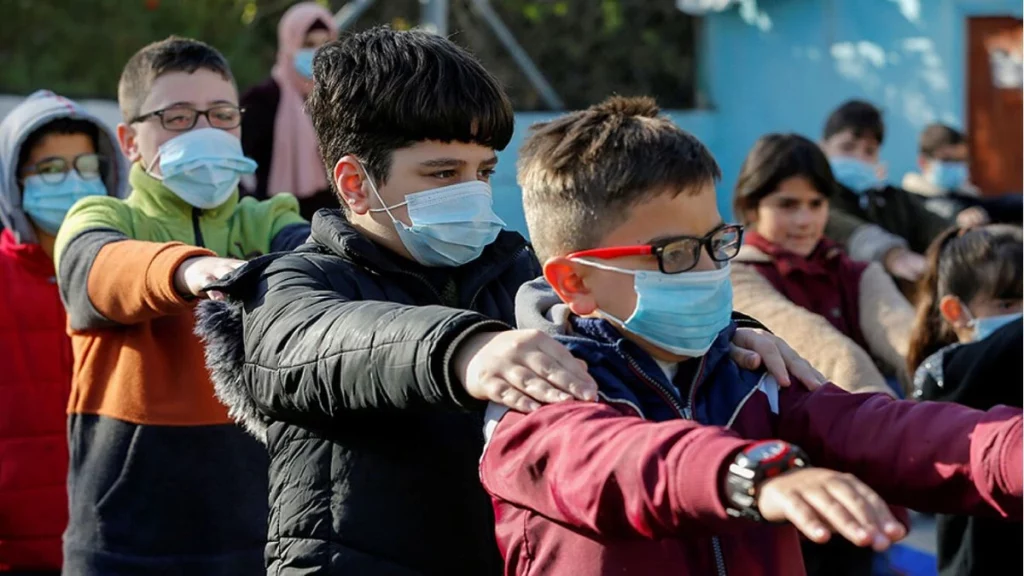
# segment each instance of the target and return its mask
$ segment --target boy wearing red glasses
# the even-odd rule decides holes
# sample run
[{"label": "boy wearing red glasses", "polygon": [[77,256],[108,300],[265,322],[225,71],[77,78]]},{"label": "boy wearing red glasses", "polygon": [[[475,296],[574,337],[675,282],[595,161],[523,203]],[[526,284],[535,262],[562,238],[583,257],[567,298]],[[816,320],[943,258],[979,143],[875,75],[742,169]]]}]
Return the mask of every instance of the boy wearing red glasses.
[{"label": "boy wearing red glasses", "polygon": [[671,574],[804,575],[798,533],[820,543],[835,535],[881,551],[907,532],[882,500],[919,509],[1020,518],[1023,489],[1021,411],[1003,406],[984,413],[957,406],[899,402],[881,394],[849,394],[829,384],[812,392],[802,387],[780,388],[769,375],[740,368],[728,357],[728,339],[734,331],[728,261],[738,253],[742,230],[722,222],[715,202],[716,162],[701,143],[663,118],[651,99],[615,99],[536,127],[520,153],[519,176],[529,231],[544,266],[544,278],[524,286],[516,299],[519,326],[545,330],[586,363],[599,388],[600,403],[565,402],[520,415],[492,405],[488,410],[481,478],[495,505],[498,540],[508,575]]}]

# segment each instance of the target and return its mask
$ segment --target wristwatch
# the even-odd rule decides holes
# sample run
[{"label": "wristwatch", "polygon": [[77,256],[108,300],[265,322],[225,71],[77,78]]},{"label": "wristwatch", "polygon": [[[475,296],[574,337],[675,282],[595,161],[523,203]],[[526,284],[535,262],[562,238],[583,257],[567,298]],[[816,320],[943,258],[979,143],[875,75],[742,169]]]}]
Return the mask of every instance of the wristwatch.
[{"label": "wristwatch", "polygon": [[725,478],[725,494],[727,505],[727,512],[732,516],[759,521],[764,520],[757,508],[758,489],[763,482],[791,470],[807,467],[809,463],[807,456],[799,447],[780,440],[768,440],[755,443],[739,453],[729,467]]}]

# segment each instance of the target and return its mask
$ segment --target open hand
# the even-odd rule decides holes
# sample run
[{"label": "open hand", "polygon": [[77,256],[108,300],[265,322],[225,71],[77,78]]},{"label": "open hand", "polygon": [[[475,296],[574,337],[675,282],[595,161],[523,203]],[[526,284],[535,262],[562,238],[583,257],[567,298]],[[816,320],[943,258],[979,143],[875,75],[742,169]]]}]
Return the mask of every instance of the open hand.
[{"label": "open hand", "polygon": [[870,546],[881,552],[906,535],[906,528],[894,518],[886,503],[870,488],[854,476],[822,468],[806,468],[791,471],[766,481],[758,488],[757,509],[766,520],[778,522],[788,521],[815,543],[827,542],[833,533],[837,533],[858,546]]},{"label": "open hand", "polygon": [[205,257],[188,258],[180,264],[175,272],[174,279],[175,289],[185,297],[208,297],[212,299],[220,299],[224,298],[218,293],[208,293],[204,291],[205,287],[246,263],[241,260],[227,258]]},{"label": "open hand", "polygon": [[749,370],[756,370],[763,364],[766,371],[777,380],[780,386],[790,386],[792,376],[811,390],[817,389],[827,381],[825,377],[798,354],[782,339],[763,330],[747,328],[740,328],[735,333],[732,340],[730,356],[740,367]]},{"label": "open hand", "polygon": [[905,248],[896,248],[887,253],[884,260],[884,265],[887,271],[892,275],[898,278],[912,282],[915,282],[923,275],[927,268],[927,262],[923,256]]},{"label": "open hand", "polygon": [[565,347],[543,332],[532,330],[512,330],[507,332],[485,333],[471,337],[457,352],[455,358],[456,371],[468,393],[476,399],[492,401],[521,412],[529,412],[539,408],[541,404],[573,399],[595,401],[597,397],[597,384],[589,374],[585,363],[573,357]]}]

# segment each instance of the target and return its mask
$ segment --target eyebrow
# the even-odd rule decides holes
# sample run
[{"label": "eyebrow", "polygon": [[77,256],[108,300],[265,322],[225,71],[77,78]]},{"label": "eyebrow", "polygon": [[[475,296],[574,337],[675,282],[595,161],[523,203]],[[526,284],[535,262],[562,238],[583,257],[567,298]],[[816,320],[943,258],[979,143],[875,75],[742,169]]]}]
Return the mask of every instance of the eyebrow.
[{"label": "eyebrow", "polygon": [[[194,102],[190,101],[177,101],[156,109],[157,110],[162,110],[171,108],[182,107],[197,109],[198,105]],[[218,100],[210,101],[207,107],[213,107],[223,105],[239,106],[237,104],[228,100],[220,99]]]},{"label": "eyebrow", "polygon": [[700,236],[686,235],[663,235],[648,240],[645,244],[653,244],[667,240],[671,240],[683,238],[701,238],[725,225],[725,221],[720,221],[706,232]]},{"label": "eyebrow", "polygon": [[[458,168],[466,165],[467,161],[456,158],[435,158],[420,163],[420,166],[430,168]],[[492,156],[492,157],[481,162],[481,165],[486,166],[492,166],[497,164],[498,160],[496,156]]]}]

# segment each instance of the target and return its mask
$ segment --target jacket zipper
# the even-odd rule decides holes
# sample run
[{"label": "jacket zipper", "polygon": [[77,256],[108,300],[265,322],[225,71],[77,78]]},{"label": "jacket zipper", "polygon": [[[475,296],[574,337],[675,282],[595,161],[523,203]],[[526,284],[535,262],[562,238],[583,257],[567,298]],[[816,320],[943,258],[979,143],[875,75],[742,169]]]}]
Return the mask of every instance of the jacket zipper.
[{"label": "jacket zipper", "polygon": [[198,208],[193,208],[192,213],[192,222],[195,239],[195,245],[199,247],[205,247],[203,235],[200,226],[200,219],[202,212],[202,210]]},{"label": "jacket zipper", "polygon": [[415,278],[428,288],[435,297],[439,304],[443,305],[444,301],[440,294],[437,291],[424,276],[416,273],[403,270],[398,270],[398,273]]},{"label": "jacket zipper", "polygon": [[[635,372],[650,385],[654,387],[665,396],[681,418],[685,420],[694,420],[692,407],[695,399],[695,391],[700,382],[700,377],[704,369],[705,357],[701,357],[701,361],[691,383],[685,404],[681,406],[674,395],[660,383],[646,375],[631,357],[625,355],[628,362]],[[728,576],[720,541],[717,536],[712,536],[711,541],[716,567],[717,576]]]}]

